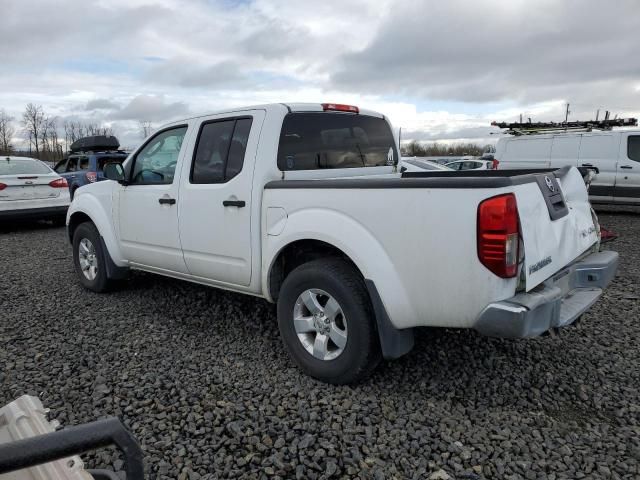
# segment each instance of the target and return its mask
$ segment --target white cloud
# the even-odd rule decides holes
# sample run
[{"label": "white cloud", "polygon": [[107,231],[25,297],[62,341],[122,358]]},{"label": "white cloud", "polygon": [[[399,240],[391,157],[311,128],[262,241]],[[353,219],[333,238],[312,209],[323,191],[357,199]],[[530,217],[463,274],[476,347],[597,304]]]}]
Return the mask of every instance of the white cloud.
[{"label": "white cloud", "polygon": [[151,120],[158,124],[183,114],[272,101],[338,101],[383,111],[408,134],[417,139],[489,138],[490,120],[515,119],[521,113],[539,119],[560,119],[567,100],[572,103],[573,118],[591,117],[597,108],[609,108],[623,115],[640,113],[640,64],[634,61],[639,4],[633,0],[602,2],[593,0],[485,1],[327,0],[322,2],[202,0],[60,0],[24,0],[3,6],[3,41],[0,46],[3,73],[0,77],[0,106],[18,118],[27,102],[41,103],[49,114],[111,123],[127,146],[140,140],[135,127],[138,120]]}]

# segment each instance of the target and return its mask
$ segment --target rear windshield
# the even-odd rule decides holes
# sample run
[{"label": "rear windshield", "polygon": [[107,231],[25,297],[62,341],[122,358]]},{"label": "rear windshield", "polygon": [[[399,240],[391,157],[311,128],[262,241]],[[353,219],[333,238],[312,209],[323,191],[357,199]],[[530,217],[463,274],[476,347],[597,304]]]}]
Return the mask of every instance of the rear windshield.
[{"label": "rear windshield", "polygon": [[12,159],[7,161],[6,159],[0,159],[0,175],[9,175],[32,174],[48,174],[52,172],[47,166],[38,160],[18,159]]},{"label": "rear windshield", "polygon": [[278,166],[280,170],[307,170],[367,167],[395,165],[398,159],[395,143],[390,127],[384,119],[363,115],[339,113],[304,112],[306,113],[290,113],[285,117],[282,128],[278,152]]}]

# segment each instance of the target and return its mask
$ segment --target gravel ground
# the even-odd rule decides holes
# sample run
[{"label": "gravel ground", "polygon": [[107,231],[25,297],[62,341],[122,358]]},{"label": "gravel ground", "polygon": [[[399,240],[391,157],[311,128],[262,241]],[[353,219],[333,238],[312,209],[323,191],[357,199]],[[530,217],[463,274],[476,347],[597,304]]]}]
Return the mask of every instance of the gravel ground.
[{"label": "gravel ground", "polygon": [[[639,338],[640,209],[609,208],[601,211],[601,222],[622,236],[611,246],[622,253],[619,277],[581,323],[554,336],[521,342],[484,338],[470,331],[421,330],[412,354],[385,365],[366,383],[351,387],[327,386],[304,376],[289,362],[278,336],[274,307],[261,300],[146,274],[135,274],[123,290],[105,296],[81,289],[75,279],[64,229],[35,224],[0,227],[0,405],[26,393],[39,396],[63,425],[72,425],[118,414],[130,426],[144,448],[148,478],[444,478],[640,478],[640,407]],[[84,457],[88,466],[123,469],[116,451],[105,450]]]}]

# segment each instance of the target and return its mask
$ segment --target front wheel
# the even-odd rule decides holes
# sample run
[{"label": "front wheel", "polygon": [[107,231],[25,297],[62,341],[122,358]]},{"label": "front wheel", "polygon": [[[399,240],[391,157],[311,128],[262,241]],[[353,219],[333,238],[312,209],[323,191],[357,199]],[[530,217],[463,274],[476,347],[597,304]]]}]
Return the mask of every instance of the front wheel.
[{"label": "front wheel", "polygon": [[375,369],[381,358],[378,338],[374,325],[374,318],[369,297],[361,275],[349,264],[338,257],[308,262],[294,269],[283,282],[278,300],[278,322],[281,335],[289,354],[304,372],[320,380],[334,384],[347,384],[363,380]]},{"label": "front wheel", "polygon": [[92,291],[101,293],[109,290],[112,285],[112,281],[107,277],[105,257],[98,230],[91,222],[85,222],[78,226],[74,232],[73,239],[73,256],[74,266],[80,282],[84,287]]}]

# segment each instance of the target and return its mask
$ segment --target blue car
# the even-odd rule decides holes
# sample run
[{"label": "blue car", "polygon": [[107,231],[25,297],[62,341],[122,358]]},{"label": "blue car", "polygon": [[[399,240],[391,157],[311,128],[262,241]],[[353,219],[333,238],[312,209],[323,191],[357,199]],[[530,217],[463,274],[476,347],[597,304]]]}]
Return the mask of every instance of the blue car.
[{"label": "blue car", "polygon": [[115,162],[120,164],[127,158],[128,154],[122,150],[118,150],[119,145],[115,137],[94,136],[84,138],[71,145],[71,151],[67,158],[62,160],[55,165],[54,170],[68,181],[71,199],[73,199],[76,189],[84,185],[105,179],[103,169],[106,164]]}]

